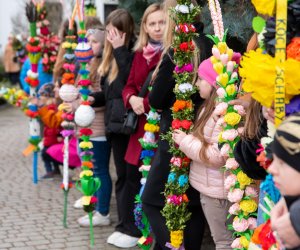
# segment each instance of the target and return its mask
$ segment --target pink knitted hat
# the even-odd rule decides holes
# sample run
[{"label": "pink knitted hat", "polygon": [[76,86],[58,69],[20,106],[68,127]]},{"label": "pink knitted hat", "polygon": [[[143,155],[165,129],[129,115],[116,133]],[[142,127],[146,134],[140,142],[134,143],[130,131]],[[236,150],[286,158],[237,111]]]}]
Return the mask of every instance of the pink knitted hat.
[{"label": "pink knitted hat", "polygon": [[204,60],[200,65],[198,69],[198,75],[201,79],[205,80],[211,85],[214,87],[216,87],[216,77],[219,75],[214,71],[212,62],[211,61],[209,57],[208,59]]}]

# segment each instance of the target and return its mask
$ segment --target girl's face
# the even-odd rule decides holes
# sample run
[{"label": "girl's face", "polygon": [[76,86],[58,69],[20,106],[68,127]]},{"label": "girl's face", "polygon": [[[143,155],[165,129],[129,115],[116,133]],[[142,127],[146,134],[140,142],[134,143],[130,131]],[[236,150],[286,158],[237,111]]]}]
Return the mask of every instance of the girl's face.
[{"label": "girl's face", "polygon": [[206,99],[210,97],[211,95],[212,90],[213,88],[206,80],[202,79],[199,76],[198,79],[196,82],[196,86],[198,87],[200,96],[202,97],[200,98]]},{"label": "girl's face", "polygon": [[91,35],[88,36],[88,41],[93,51],[94,56],[97,56],[101,54],[103,47],[103,42],[98,41],[95,37],[95,36],[91,34]]},{"label": "girl's face", "polygon": [[145,32],[149,35],[150,38],[156,41],[160,41],[162,40],[165,27],[165,15],[163,11],[159,10],[148,15],[148,16],[145,23],[144,24],[144,28]]},{"label": "girl's face", "polygon": [[275,185],[280,191],[282,195],[296,196],[300,195],[300,172],[297,171],[285,162],[279,158],[274,154],[273,155],[273,161],[271,165],[269,166],[268,170],[273,176],[274,181]]}]

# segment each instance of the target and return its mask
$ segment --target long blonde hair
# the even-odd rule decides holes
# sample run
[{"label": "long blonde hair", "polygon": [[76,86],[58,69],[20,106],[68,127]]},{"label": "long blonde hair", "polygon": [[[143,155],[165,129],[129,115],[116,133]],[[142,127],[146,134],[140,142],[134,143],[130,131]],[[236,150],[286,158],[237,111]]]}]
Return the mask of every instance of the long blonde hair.
[{"label": "long blonde hair", "polygon": [[199,153],[199,157],[203,162],[208,163],[209,159],[206,152],[209,145],[204,136],[204,128],[207,122],[210,118],[213,113],[214,110],[216,105],[216,100],[217,96],[215,87],[213,89],[210,97],[206,99],[199,109],[198,113],[200,114],[201,112],[201,117],[196,121],[193,130],[193,135],[198,138],[201,142],[202,146]]},{"label": "long blonde hair", "polygon": [[157,11],[163,11],[163,5],[158,3],[154,3],[147,7],[147,8],[144,13],[141,21],[140,30],[139,36],[137,41],[133,49],[133,51],[139,51],[143,49],[147,44],[149,40],[149,36],[146,32],[145,30],[145,26],[147,21],[148,16],[153,13]]},{"label": "long blonde hair", "polygon": [[[106,26],[110,24],[115,27],[120,31],[126,33],[125,42],[125,46],[128,48],[131,40],[134,36],[134,21],[131,15],[127,10],[123,9],[116,9],[110,13],[106,20]],[[110,83],[117,77],[119,70],[115,59],[113,55],[113,48],[110,42],[106,38],[103,53],[103,59],[101,64],[98,70],[100,76],[104,76],[108,74],[108,80]]]}]

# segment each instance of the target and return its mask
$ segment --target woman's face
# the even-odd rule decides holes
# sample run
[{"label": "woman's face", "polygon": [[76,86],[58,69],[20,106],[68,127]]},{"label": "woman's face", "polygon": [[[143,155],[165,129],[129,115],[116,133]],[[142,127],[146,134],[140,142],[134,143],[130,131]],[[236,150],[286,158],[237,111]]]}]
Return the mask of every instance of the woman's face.
[{"label": "woman's face", "polygon": [[269,172],[273,175],[273,178],[275,185],[280,191],[282,195],[296,196],[300,195],[300,172],[297,171],[285,162],[279,158],[274,154],[273,155],[273,161],[271,165],[269,166],[268,171]]},{"label": "woman's face", "polygon": [[144,24],[144,28],[145,32],[149,35],[150,38],[156,41],[162,41],[164,31],[165,27],[165,15],[163,11],[159,10],[148,15],[148,16],[145,23]]}]

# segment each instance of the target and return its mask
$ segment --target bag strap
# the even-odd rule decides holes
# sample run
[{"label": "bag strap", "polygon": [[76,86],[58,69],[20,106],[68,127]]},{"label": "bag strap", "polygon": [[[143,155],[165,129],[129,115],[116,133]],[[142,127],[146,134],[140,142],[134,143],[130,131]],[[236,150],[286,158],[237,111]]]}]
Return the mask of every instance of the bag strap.
[{"label": "bag strap", "polygon": [[154,69],[149,72],[147,77],[142,87],[140,93],[139,91],[138,97],[144,97],[146,95],[148,88],[150,82],[154,71]]}]

